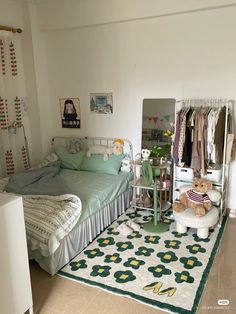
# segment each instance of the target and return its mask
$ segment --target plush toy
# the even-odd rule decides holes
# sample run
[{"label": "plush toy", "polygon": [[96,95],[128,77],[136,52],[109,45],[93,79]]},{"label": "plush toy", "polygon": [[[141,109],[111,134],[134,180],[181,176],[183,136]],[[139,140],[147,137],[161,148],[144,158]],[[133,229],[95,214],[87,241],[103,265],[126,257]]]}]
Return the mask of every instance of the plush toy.
[{"label": "plush toy", "polygon": [[122,161],[121,171],[124,172],[130,172],[131,170],[131,161],[129,157],[127,155]]},{"label": "plush toy", "polygon": [[113,142],[113,152],[115,155],[119,155],[123,154],[124,146],[124,141],[121,139],[115,139]]},{"label": "plush toy", "polygon": [[194,211],[197,217],[201,217],[205,215],[207,211],[209,211],[212,207],[212,203],[207,193],[212,190],[212,183],[208,180],[204,179],[194,178],[192,184],[192,189],[191,189],[180,195],[180,200],[179,202],[177,201],[173,203],[173,209],[177,212],[182,212],[186,209],[191,207]]},{"label": "plush toy", "polygon": [[80,151],[80,149],[79,140],[75,138],[73,139],[70,140],[70,141],[67,149],[69,153],[74,154]]},{"label": "plush toy", "polygon": [[113,146],[97,145],[90,146],[88,151],[87,152],[87,157],[90,157],[92,153],[93,154],[101,154],[103,155],[103,159],[104,161],[108,160],[110,154],[119,155],[123,153],[123,151],[124,141],[120,139],[115,139],[113,142]]}]

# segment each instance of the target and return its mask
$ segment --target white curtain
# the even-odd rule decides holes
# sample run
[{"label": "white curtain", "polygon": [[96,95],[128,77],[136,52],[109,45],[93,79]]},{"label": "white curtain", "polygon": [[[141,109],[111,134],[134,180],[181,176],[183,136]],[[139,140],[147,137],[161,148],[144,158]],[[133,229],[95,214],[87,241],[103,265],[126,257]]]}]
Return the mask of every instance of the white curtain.
[{"label": "white curtain", "polygon": [[29,168],[29,163],[26,144],[24,134],[24,128],[22,118],[22,96],[20,93],[21,86],[20,81],[23,78],[19,71],[17,56],[14,41],[14,36],[7,32],[0,32],[0,166],[1,176],[10,175],[18,171]]}]

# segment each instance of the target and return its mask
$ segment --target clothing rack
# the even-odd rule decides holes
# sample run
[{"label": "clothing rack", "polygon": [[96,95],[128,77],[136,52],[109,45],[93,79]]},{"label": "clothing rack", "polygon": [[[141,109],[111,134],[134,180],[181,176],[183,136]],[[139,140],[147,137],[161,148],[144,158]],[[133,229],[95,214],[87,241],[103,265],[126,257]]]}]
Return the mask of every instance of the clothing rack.
[{"label": "clothing rack", "polygon": [[[176,102],[177,104],[181,104],[181,108],[197,108],[201,107],[204,108],[208,107],[211,108],[216,108],[225,107],[226,109],[225,121],[224,138],[223,154],[222,171],[222,175],[220,185],[221,198],[220,205],[220,214],[219,223],[221,224],[223,216],[224,215],[226,211],[225,204],[226,186],[226,182],[228,175],[228,166],[226,163],[227,140],[228,122],[228,116],[230,112],[230,108],[231,110],[233,108],[234,100],[222,98],[195,98],[197,99],[192,98],[188,98],[188,99],[177,100]],[[175,170],[174,172],[174,181],[176,181]],[[172,185],[175,186],[175,184]]]}]

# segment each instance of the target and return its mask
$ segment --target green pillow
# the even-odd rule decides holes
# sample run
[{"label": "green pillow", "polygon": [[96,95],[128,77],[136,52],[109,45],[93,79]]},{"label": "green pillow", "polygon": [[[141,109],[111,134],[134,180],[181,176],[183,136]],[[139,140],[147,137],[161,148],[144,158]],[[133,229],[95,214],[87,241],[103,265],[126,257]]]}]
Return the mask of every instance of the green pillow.
[{"label": "green pillow", "polygon": [[83,161],[81,166],[81,170],[90,171],[92,171],[98,173],[117,175],[120,169],[122,161],[124,157],[124,154],[118,155],[109,155],[108,160],[104,161],[103,159],[103,155],[99,154],[94,154],[90,156],[92,157],[85,157]]},{"label": "green pillow", "polygon": [[74,154],[69,153],[67,149],[64,147],[57,147],[55,151],[61,161],[61,168],[69,169],[80,170],[83,159],[85,155],[85,151],[80,151]]}]

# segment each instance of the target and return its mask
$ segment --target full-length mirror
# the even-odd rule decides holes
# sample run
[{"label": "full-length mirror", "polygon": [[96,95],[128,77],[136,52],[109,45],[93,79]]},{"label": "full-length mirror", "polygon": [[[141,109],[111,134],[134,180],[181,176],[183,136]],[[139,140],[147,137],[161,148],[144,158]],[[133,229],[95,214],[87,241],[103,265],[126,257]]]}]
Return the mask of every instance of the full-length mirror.
[{"label": "full-length mirror", "polygon": [[142,142],[142,148],[146,148],[152,150],[155,154],[155,148],[159,148],[159,157],[164,157],[168,153],[164,150],[170,148],[171,136],[174,130],[175,108],[175,102],[176,102],[174,98],[161,98],[159,99],[144,99],[143,102]]}]

